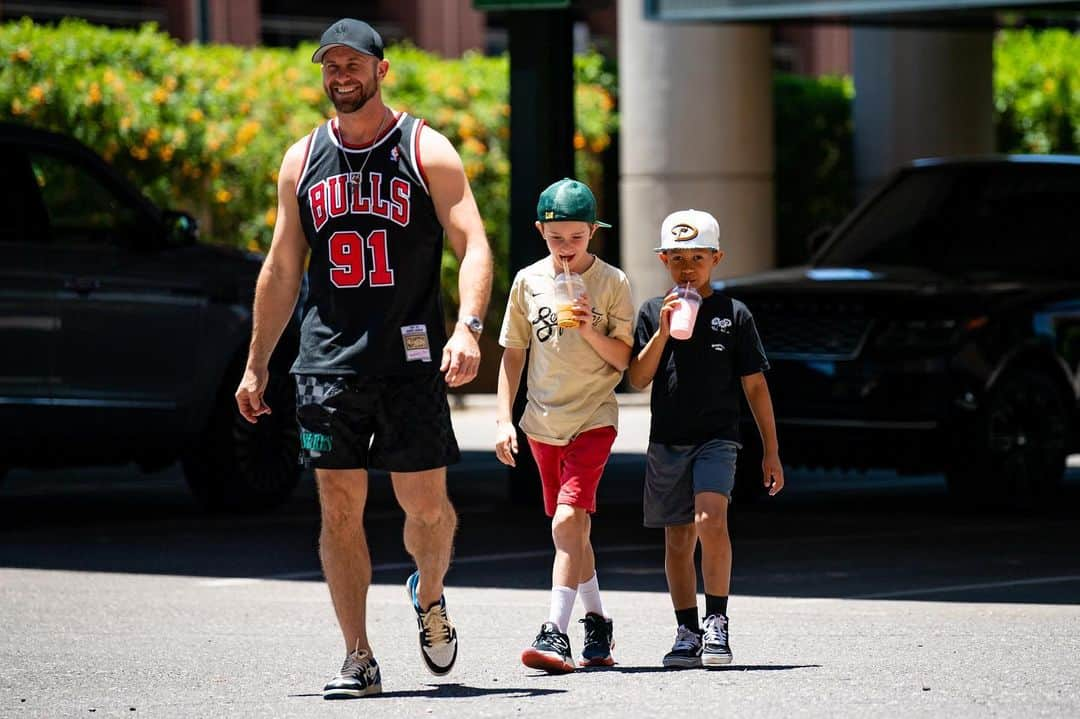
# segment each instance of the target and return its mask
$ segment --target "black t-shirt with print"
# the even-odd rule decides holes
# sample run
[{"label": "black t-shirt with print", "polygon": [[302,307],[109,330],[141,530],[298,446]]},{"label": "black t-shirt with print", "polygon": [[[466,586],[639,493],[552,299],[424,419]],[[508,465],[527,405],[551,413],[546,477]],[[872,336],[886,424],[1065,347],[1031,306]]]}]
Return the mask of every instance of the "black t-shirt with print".
[{"label": "black t-shirt with print", "polygon": [[[741,302],[715,292],[702,300],[691,339],[685,340],[668,339],[652,383],[650,441],[668,444],[697,444],[713,439],[739,441],[741,378],[768,369],[769,365],[750,310]],[[664,297],[656,297],[644,302],[638,314],[633,352],[635,357],[654,335],[659,325],[659,312]]]}]

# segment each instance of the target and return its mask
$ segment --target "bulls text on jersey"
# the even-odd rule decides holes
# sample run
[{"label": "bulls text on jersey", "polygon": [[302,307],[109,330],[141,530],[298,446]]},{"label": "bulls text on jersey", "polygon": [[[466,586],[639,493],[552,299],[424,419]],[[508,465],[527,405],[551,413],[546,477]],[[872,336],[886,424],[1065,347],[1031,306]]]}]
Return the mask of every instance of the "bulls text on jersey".
[{"label": "bulls text on jersey", "polygon": [[404,179],[397,177],[391,178],[389,199],[382,197],[382,173],[370,171],[366,189],[363,182],[351,183],[347,173],[331,176],[311,186],[307,193],[315,229],[320,230],[330,219],[348,215],[373,215],[387,219],[404,228],[409,224],[411,184]]}]

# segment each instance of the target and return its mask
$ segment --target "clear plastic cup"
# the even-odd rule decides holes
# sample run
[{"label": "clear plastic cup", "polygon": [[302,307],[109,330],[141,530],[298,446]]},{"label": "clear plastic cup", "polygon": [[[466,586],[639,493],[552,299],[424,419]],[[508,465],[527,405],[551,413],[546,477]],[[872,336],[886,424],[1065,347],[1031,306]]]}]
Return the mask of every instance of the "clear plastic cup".
[{"label": "clear plastic cup", "polygon": [[573,328],[578,326],[578,321],[573,311],[573,302],[587,291],[582,276],[572,272],[562,272],[555,276],[555,304],[558,326],[562,328]]},{"label": "clear plastic cup", "polygon": [[680,299],[678,306],[672,311],[670,332],[672,338],[679,340],[686,340],[691,337],[701,302],[701,295],[691,286],[677,286],[673,291]]}]

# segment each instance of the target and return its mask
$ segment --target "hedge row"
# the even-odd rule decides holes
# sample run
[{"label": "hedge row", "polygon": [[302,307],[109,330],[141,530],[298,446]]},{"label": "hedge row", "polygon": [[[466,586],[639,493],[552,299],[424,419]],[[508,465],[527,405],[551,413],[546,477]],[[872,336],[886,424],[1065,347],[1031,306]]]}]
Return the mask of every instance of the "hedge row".
[{"label": "hedge row", "polygon": [[[61,130],[97,149],[160,204],[188,209],[198,215],[206,239],[258,249],[267,247],[275,217],[276,175],[283,149],[331,114],[309,44],[293,49],[184,45],[148,25],[137,31],[105,29],[70,19],[54,27],[22,21],[0,26],[0,117]],[[508,59],[469,54],[458,60],[444,60],[405,44],[387,49],[391,67],[384,89],[389,104],[427,119],[457,145],[483,214],[499,267],[492,312],[499,314],[509,279]],[[852,84],[849,78],[807,78],[779,75],[775,79],[776,137],[777,254],[780,265],[805,259],[804,239],[813,229],[841,218],[853,202]],[[994,46],[994,80],[998,149],[1009,152],[1074,152],[1080,145],[1080,37],[1065,31],[1001,31]],[[601,158],[617,129],[614,74],[598,54],[576,57],[577,172],[595,188],[601,185]],[[456,262],[448,251],[443,262],[444,284],[451,295],[456,293]]]},{"label": "hedge row", "polygon": [[[276,210],[276,177],[284,149],[334,112],[323,92],[319,67],[310,62],[313,44],[290,49],[181,44],[151,25],[136,30],[111,30],[71,19],[50,27],[25,20],[0,26],[0,117],[63,131],[97,149],[123,173],[140,184],[155,203],[193,211],[207,240],[263,250],[270,243]],[[391,68],[383,89],[389,105],[426,119],[457,146],[480,207],[500,266],[506,268],[509,248],[508,59],[471,53],[457,60],[445,60],[405,44],[386,49]],[[593,54],[576,58],[577,172],[587,182],[600,184],[601,155],[609,145],[617,123],[613,96],[615,81],[600,56]],[[456,260],[448,250],[443,262],[444,286],[456,295]],[[496,299],[504,298],[509,279],[504,271],[496,281]]]}]

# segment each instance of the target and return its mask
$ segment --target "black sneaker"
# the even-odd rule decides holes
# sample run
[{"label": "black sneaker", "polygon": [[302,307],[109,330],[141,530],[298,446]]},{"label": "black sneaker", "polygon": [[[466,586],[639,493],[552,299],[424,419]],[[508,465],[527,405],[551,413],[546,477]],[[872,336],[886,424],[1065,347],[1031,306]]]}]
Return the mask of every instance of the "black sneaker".
[{"label": "black sneaker", "polygon": [[677,629],[676,639],[671,650],[663,657],[663,667],[668,668],[696,668],[702,666],[702,638],[698,632],[681,624]]},{"label": "black sneaker", "polygon": [[338,674],[325,685],[322,694],[324,699],[347,699],[379,694],[381,690],[381,674],[377,663],[369,652],[358,649],[347,656]]},{"label": "black sneaker", "polygon": [[733,658],[728,639],[728,618],[723,615],[711,615],[704,620],[703,627],[703,648],[701,658],[702,665],[707,667],[720,666],[730,664]]},{"label": "black sneaker", "polygon": [[417,592],[419,581],[419,571],[410,576],[407,582],[407,590],[417,618],[421,654],[426,666],[431,673],[437,676],[445,675],[452,669],[456,660],[458,645],[456,630],[447,616],[445,598],[440,596],[439,602],[425,611],[420,608]]},{"label": "black sneaker", "polygon": [[614,647],[613,632],[613,621],[594,613],[588,613],[579,622],[584,624],[584,645],[581,656],[581,663],[582,667],[603,666],[611,666],[615,664],[611,652]]},{"label": "black sneaker", "polygon": [[551,622],[545,622],[531,647],[523,651],[521,658],[524,665],[531,668],[538,669],[551,673],[565,673],[574,671],[575,665],[571,655],[568,636],[564,633],[560,632],[555,624]]}]

